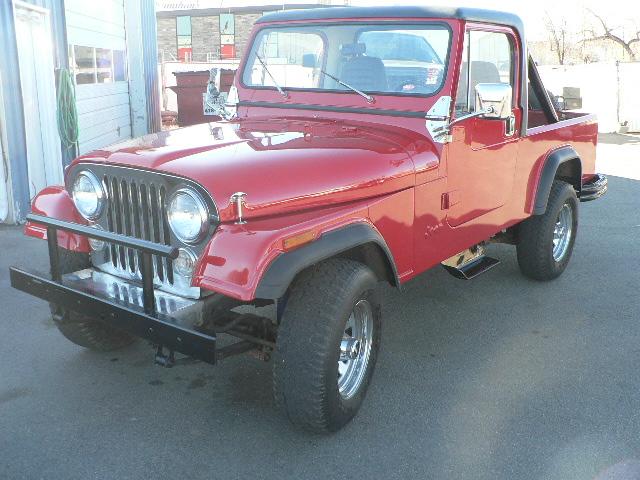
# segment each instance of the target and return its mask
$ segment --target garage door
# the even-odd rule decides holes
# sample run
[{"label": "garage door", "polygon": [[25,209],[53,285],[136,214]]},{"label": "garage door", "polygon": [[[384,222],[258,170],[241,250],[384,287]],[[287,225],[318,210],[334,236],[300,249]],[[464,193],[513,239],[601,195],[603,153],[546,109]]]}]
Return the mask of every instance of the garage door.
[{"label": "garage door", "polygon": [[81,154],[131,137],[131,121],[129,87],[128,83],[125,20],[123,0],[103,0],[99,1],[75,0],[65,0],[65,7],[70,63],[76,84],[76,92],[79,123],[79,150]]}]

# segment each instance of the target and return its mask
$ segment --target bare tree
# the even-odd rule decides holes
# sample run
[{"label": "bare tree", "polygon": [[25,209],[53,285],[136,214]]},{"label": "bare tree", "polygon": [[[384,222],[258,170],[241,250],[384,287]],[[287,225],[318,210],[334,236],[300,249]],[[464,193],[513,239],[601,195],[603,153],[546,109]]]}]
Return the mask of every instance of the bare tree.
[{"label": "bare tree", "polygon": [[635,27],[635,36],[631,38],[626,39],[622,36],[615,33],[616,27],[609,26],[602,16],[590,9],[586,9],[598,22],[602,28],[603,33],[597,33],[595,28],[589,28],[585,30],[585,35],[584,42],[600,41],[601,40],[613,41],[621,46],[629,57],[631,61],[636,61],[637,57],[632,47],[636,43],[640,42],[640,28]]},{"label": "bare tree", "polygon": [[554,23],[549,12],[545,11],[545,19],[544,17],[545,26],[549,35],[549,39],[551,44],[551,50],[555,52],[557,56],[559,65],[564,65],[571,46],[567,24],[565,18],[559,23]]}]

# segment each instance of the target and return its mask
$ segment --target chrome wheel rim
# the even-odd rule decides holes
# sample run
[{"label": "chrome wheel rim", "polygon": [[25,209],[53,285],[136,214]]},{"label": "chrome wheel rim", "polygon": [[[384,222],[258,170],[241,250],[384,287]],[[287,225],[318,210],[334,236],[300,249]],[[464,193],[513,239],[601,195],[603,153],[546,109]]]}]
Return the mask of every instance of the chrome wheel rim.
[{"label": "chrome wheel rim", "polygon": [[355,305],[346,323],[340,346],[340,356],[338,362],[338,389],[341,396],[346,399],[350,398],[358,392],[365,378],[370,358],[373,336],[373,313],[371,305],[367,300],[361,299]]},{"label": "chrome wheel rim", "polygon": [[572,235],[573,221],[573,213],[571,207],[565,203],[559,213],[555,225],[553,233],[553,249],[552,253],[555,261],[558,262],[564,258],[568,251]]}]

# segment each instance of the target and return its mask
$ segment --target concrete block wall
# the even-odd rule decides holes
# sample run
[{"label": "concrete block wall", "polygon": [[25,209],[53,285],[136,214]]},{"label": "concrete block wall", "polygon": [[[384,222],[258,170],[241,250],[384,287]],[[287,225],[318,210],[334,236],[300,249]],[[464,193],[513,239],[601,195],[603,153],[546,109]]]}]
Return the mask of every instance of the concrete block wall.
[{"label": "concrete block wall", "polygon": [[245,53],[245,49],[249,40],[254,23],[263,15],[258,13],[256,14],[239,14],[235,16],[235,36],[236,54],[239,58]]},{"label": "concrete block wall", "polygon": [[[220,28],[218,14],[208,16],[191,16],[192,38],[192,59],[196,62],[207,62],[207,54],[214,54],[214,58],[218,58],[220,51]],[[165,59],[169,61],[177,58],[176,21],[175,17],[157,17],[158,52],[165,51]],[[256,20],[261,17],[261,13],[235,14],[235,38],[236,54],[239,58],[243,53],[249,41],[251,31]]]},{"label": "concrete block wall", "polygon": [[207,60],[207,54],[212,53],[218,56],[220,48],[220,41],[219,16],[195,16],[191,18],[192,30],[192,49],[193,61],[202,62]]},{"label": "concrete block wall", "polygon": [[160,56],[164,52],[167,61],[174,59],[177,55],[177,30],[175,17],[173,18],[169,18],[157,17],[157,32],[158,52]]}]

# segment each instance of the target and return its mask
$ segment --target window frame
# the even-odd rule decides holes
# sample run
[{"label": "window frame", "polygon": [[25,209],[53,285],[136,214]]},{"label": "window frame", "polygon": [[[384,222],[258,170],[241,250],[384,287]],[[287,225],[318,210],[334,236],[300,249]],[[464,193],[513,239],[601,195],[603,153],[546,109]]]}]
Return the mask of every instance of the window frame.
[{"label": "window frame", "polygon": [[[418,29],[422,26],[435,26],[442,27],[449,35],[446,55],[444,61],[443,79],[438,89],[431,93],[408,93],[384,91],[366,91],[366,93],[379,97],[416,98],[429,98],[438,95],[446,85],[452,62],[453,29],[449,23],[438,20],[415,20],[411,21],[396,20],[392,21],[359,21],[337,22],[325,22],[313,23],[313,27],[340,26],[382,26],[391,28],[398,27],[414,27]],[[247,68],[253,65],[255,53],[254,46],[257,38],[264,30],[293,29],[302,27],[307,29],[311,26],[307,24],[290,26],[266,24],[257,30],[251,39],[251,49],[247,54],[241,66],[241,73],[239,77],[239,81],[242,88],[250,90],[262,90],[277,91],[276,87],[252,85],[245,83],[244,79]],[[321,94],[325,93],[330,94],[353,95],[353,91],[341,89],[332,89],[289,87],[283,87],[285,91]],[[324,31],[319,33],[326,42]],[[326,62],[323,58],[323,67]]]},{"label": "window frame", "polygon": [[[80,44],[68,43],[68,53],[69,69],[73,78],[73,82],[76,87],[81,87],[87,85],[109,85],[121,83],[128,83],[129,79],[128,59],[127,50],[125,49],[120,49],[108,48],[97,46],[91,46]],[[93,81],[90,83],[77,83],[77,74],[79,73],[76,67],[76,60],[75,47],[82,47],[92,49],[93,55]],[[97,51],[98,49],[110,51],[111,69],[111,82],[98,82]],[[116,72],[114,60],[114,51],[122,52],[123,70],[124,76],[124,80],[116,80]]]},{"label": "window frame", "polygon": [[[465,27],[463,34],[462,45],[459,61],[457,65],[458,71],[460,73],[464,58],[464,47],[468,45],[467,54],[467,61],[470,65],[471,52],[470,35],[472,31],[478,31],[490,33],[503,34],[507,37],[509,44],[511,59],[510,77],[512,92],[512,110],[517,108],[518,104],[517,99],[520,90],[518,81],[520,81],[519,70],[520,56],[516,54],[518,50],[517,45],[516,36],[510,27],[472,23],[468,23]],[[452,103],[454,115],[462,115],[470,113],[468,109],[471,103],[473,96],[470,89],[471,72],[471,68],[467,68],[467,102],[466,104],[467,110],[461,112],[457,112],[455,107],[458,100],[457,95],[457,91],[461,77],[458,73],[458,79],[452,87],[452,93],[456,93],[456,97]]]}]

